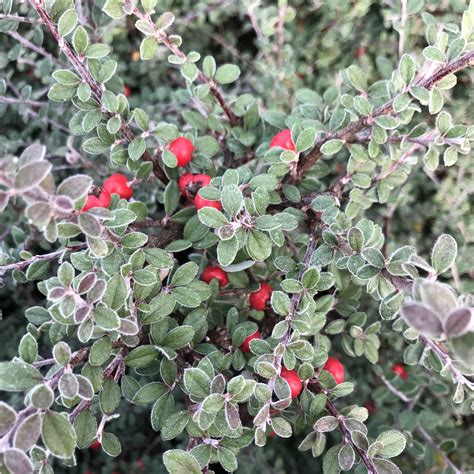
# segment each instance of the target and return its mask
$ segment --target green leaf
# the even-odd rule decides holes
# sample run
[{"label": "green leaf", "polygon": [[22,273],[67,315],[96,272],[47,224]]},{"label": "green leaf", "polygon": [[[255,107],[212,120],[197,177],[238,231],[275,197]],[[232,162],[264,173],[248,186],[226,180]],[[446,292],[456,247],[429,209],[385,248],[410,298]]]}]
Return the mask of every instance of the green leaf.
[{"label": "green leaf", "polygon": [[77,53],[79,54],[83,54],[87,49],[89,44],[89,40],[87,32],[82,26],[79,26],[76,30],[73,36],[73,46]]},{"label": "green leaf", "polygon": [[166,336],[162,343],[163,346],[172,349],[179,349],[185,346],[193,339],[194,333],[194,329],[190,326],[180,326],[171,330]]},{"label": "green leaf", "polygon": [[128,147],[128,154],[131,160],[136,161],[145,153],[146,149],[146,145],[145,140],[141,137],[137,137],[132,140]]},{"label": "green leaf", "polygon": [[64,37],[70,33],[76,26],[78,21],[78,17],[77,13],[75,9],[69,9],[64,12],[59,21],[58,26],[58,31],[60,35]]},{"label": "green leaf", "polygon": [[96,306],[93,311],[94,318],[98,326],[106,331],[112,331],[118,329],[120,326],[120,319],[115,311],[105,306]]},{"label": "green leaf", "polygon": [[272,242],[263,232],[257,231],[251,231],[248,236],[247,244],[246,248],[248,253],[251,258],[257,261],[264,261],[271,255],[272,251]]},{"label": "green leaf", "polygon": [[187,391],[192,395],[200,398],[204,398],[209,395],[210,389],[210,383],[211,381],[209,377],[203,370],[196,368],[189,368],[184,370],[184,385]]},{"label": "green leaf", "polygon": [[188,262],[183,265],[179,267],[173,275],[171,282],[171,286],[180,286],[189,284],[196,276],[199,270],[199,268],[197,264],[193,262]]},{"label": "green leaf", "polygon": [[0,436],[3,436],[10,428],[16,420],[16,411],[4,402],[2,400],[0,403]]},{"label": "green leaf", "polygon": [[233,216],[236,216],[240,211],[242,207],[243,203],[243,198],[242,193],[237,185],[231,184],[223,187],[221,194],[221,202],[223,206],[226,211]]},{"label": "green leaf", "polygon": [[136,368],[142,368],[147,366],[157,359],[157,351],[154,346],[150,345],[144,345],[138,347],[134,349],[125,357],[125,361],[126,365]]},{"label": "green leaf", "polygon": [[80,449],[83,449],[89,446],[96,436],[97,428],[97,421],[94,415],[90,411],[90,410],[86,410],[79,413],[79,414],[74,421],[74,428],[76,433],[77,439],[77,444]]},{"label": "green leaf", "polygon": [[200,222],[209,227],[215,228],[223,226],[229,223],[226,218],[221,212],[214,208],[210,207],[204,207],[198,211],[198,215]]},{"label": "green leaf", "polygon": [[109,456],[114,457],[119,456],[122,450],[120,441],[117,436],[112,433],[104,432],[102,436],[102,448]]},{"label": "green leaf", "polygon": [[441,274],[448,270],[453,264],[456,258],[457,254],[457,243],[451,235],[447,234],[442,234],[437,240],[433,248],[431,259],[433,268],[435,269],[438,274]]},{"label": "green leaf", "polygon": [[0,362],[0,390],[13,392],[20,391],[24,391],[34,386],[42,381],[42,375],[36,368],[26,363],[20,362]]},{"label": "green leaf", "polygon": [[362,92],[367,90],[367,79],[364,73],[359,67],[355,65],[351,65],[347,70],[348,77],[354,88]]},{"label": "green leaf", "polygon": [[435,62],[444,63],[446,60],[444,53],[438,48],[433,46],[428,46],[423,50],[423,54],[427,60]]},{"label": "green leaf", "polygon": [[36,162],[30,163],[20,168],[18,172],[15,177],[14,186],[15,190],[23,192],[27,191],[32,189],[38,185],[47,177],[50,172],[52,168],[52,164],[46,161],[40,161]]},{"label": "green leaf", "polygon": [[121,0],[107,0],[105,4],[102,9],[106,14],[112,18],[117,19],[119,19],[125,16],[125,13],[123,9],[123,1]]},{"label": "green leaf", "polygon": [[276,312],[282,316],[287,316],[290,312],[291,307],[291,303],[290,299],[286,294],[281,291],[273,291],[271,298],[271,304],[273,308]]},{"label": "green leaf", "polygon": [[184,429],[187,425],[191,417],[191,413],[186,410],[182,410],[171,415],[166,421],[161,431],[161,436],[163,440],[170,440],[176,438]]},{"label": "green leaf", "polygon": [[216,64],[215,59],[211,56],[206,56],[203,61],[203,71],[205,75],[209,78],[213,77],[216,71]]},{"label": "green leaf", "polygon": [[217,451],[217,456],[219,462],[226,472],[233,472],[237,470],[238,466],[237,458],[233,452],[228,448],[224,447],[220,447]]},{"label": "green leaf", "polygon": [[150,60],[154,58],[157,52],[158,48],[157,40],[153,36],[148,36],[143,39],[140,46],[140,56],[143,61]]},{"label": "green leaf", "polygon": [[343,146],[344,142],[342,140],[336,139],[331,139],[324,143],[321,148],[321,152],[325,155],[326,155],[330,156],[335,154],[341,150]]},{"label": "green leaf", "polygon": [[185,451],[176,449],[166,451],[163,456],[163,461],[167,470],[171,474],[201,474],[201,469],[196,459],[190,454]]},{"label": "green leaf", "polygon": [[385,457],[390,458],[398,456],[405,449],[406,443],[406,438],[401,432],[392,430],[381,433],[376,440],[382,443],[384,447],[379,450],[379,454]]},{"label": "green leaf", "polygon": [[118,407],[120,403],[121,395],[120,389],[118,385],[114,380],[109,378],[105,380],[100,395],[100,406],[103,413],[107,415],[111,415],[115,412]]},{"label": "green leaf", "polygon": [[387,115],[382,115],[380,116],[375,118],[375,123],[384,129],[395,129],[398,125],[398,120],[394,117]]},{"label": "green leaf", "polygon": [[217,82],[221,84],[226,84],[231,83],[237,80],[240,75],[240,71],[239,67],[233,64],[225,64],[218,68],[214,77]]},{"label": "green leaf", "polygon": [[238,240],[235,236],[232,238],[227,240],[223,240],[219,241],[217,248],[217,255],[218,261],[221,266],[225,267],[233,263],[239,249],[238,244]]},{"label": "green leaf", "polygon": [[38,354],[38,344],[35,338],[31,334],[27,333],[22,338],[19,345],[19,355],[26,363],[30,363],[34,362]]},{"label": "green leaf", "polygon": [[73,455],[76,445],[76,434],[73,427],[69,421],[66,415],[51,411],[49,411],[43,416],[42,433],[42,438],[45,445],[51,452],[54,456],[65,459],[69,458]]}]

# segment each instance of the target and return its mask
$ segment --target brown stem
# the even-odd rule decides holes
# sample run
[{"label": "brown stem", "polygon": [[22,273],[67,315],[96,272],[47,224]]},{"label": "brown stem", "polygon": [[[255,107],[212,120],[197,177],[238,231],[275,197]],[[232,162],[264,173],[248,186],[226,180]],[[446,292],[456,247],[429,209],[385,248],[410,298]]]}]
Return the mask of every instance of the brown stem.
[{"label": "brown stem", "polygon": [[437,355],[441,361],[443,365],[449,369],[453,377],[456,382],[466,386],[471,390],[474,390],[474,382],[472,382],[465,377],[460,370],[455,367],[451,358],[436,342],[424,336],[420,335],[419,338],[423,344],[427,347]]},{"label": "brown stem", "polygon": [[10,14],[0,14],[0,21],[13,21],[21,23],[28,23],[33,24],[38,22],[38,20],[21,16],[20,15]]},{"label": "brown stem", "polygon": [[15,98],[3,96],[0,96],[0,104],[13,105],[28,105],[34,107],[44,107],[48,105],[47,102],[42,102],[26,99]]},{"label": "brown stem", "polygon": [[[217,86],[215,81],[205,76],[202,71],[198,70],[197,76],[200,82],[208,85],[212,94],[223,110],[233,128],[241,122],[231,109],[229,104],[226,101],[222,93]],[[176,44],[172,43],[168,36],[162,31],[157,30],[155,25],[150,16],[142,12],[136,7],[133,10],[133,14],[141,20],[147,23],[153,30],[156,39],[163,44],[176,56],[182,59],[186,59],[186,55]]]},{"label": "brown stem", "polygon": [[49,53],[45,49],[38,46],[33,43],[17,32],[15,31],[7,31],[9,32],[4,32],[19,42],[22,46],[35,52],[50,60],[57,65],[62,66],[62,64],[60,60]]},{"label": "brown stem", "polygon": [[333,416],[338,419],[339,423],[339,428],[343,435],[345,440],[349,443],[365,465],[369,474],[377,474],[377,470],[372,460],[368,455],[366,451],[358,447],[352,440],[351,432],[346,426],[344,418],[341,414],[337,409],[333,402],[327,399],[326,406],[327,411]]},{"label": "brown stem", "polygon": [[[334,133],[329,133],[317,141],[311,151],[305,156],[303,156],[298,164],[296,182],[300,182],[307,172],[322,156],[321,148],[325,143],[331,139],[339,139],[345,142],[350,142],[356,134],[371,126],[375,118],[384,115],[393,113],[393,100],[391,100],[378,108],[369,116],[361,118],[351,123],[338,132]],[[420,78],[412,85],[430,89],[445,77],[456,72],[472,65],[474,61],[474,50],[464,54],[457,59],[443,66],[440,66],[433,74],[426,78]]]},{"label": "brown stem", "polygon": [[[73,354],[67,367],[63,367],[53,374],[52,378],[45,384],[54,391],[57,387],[61,377],[65,372],[67,370],[76,366],[86,358],[89,351],[88,347],[79,350]],[[0,439],[0,452],[2,452],[9,446],[9,442],[16,432],[23,420],[32,414],[41,412],[41,409],[30,406],[20,411],[17,416],[15,422],[8,432]]]},{"label": "brown stem", "polygon": [[449,458],[437,444],[433,439],[429,433],[421,426],[417,426],[416,431],[435,452],[440,455],[446,465],[447,465],[452,469],[455,474],[462,474],[463,471],[458,468]]},{"label": "brown stem", "polygon": [[[30,2],[40,17],[43,23],[48,29],[58,44],[61,50],[65,55],[74,67],[79,76],[90,86],[94,98],[100,105],[102,102],[103,86],[94,80],[84,62],[84,58],[79,56],[71,47],[67,41],[62,38],[55,24],[49,15],[43,7],[41,1],[37,0],[30,0]],[[145,161],[149,161],[153,163],[153,171],[156,177],[165,183],[168,182],[167,176],[161,167],[158,160],[154,159],[146,150],[142,157]],[[122,121],[120,132],[128,144],[136,137],[130,126]]]},{"label": "brown stem", "polygon": [[35,262],[44,260],[48,261],[53,260],[69,251],[75,252],[73,251],[81,250],[87,247],[87,243],[83,243],[63,248],[47,254],[37,255],[23,261],[10,264],[2,266],[0,266],[0,276],[5,274],[6,272],[15,270],[16,269],[22,270],[30,265]]}]

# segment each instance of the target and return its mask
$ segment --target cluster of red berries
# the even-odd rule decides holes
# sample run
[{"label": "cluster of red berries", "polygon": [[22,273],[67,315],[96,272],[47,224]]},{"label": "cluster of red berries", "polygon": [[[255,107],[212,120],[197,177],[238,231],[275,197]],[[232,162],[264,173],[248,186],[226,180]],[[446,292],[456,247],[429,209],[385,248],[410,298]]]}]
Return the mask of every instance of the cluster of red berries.
[{"label": "cluster of red berries", "polygon": [[[203,174],[184,173],[179,178],[178,183],[181,193],[195,205],[196,209],[200,209],[204,207],[213,207],[219,210],[223,208],[219,201],[213,201],[202,198],[198,193],[198,190],[209,185],[212,179],[209,175]],[[184,137],[178,137],[168,145],[168,150],[172,152],[176,157],[178,167],[185,167],[192,159],[195,147],[191,141]]]},{"label": "cluster of red berries", "polygon": [[94,194],[90,194],[87,198],[82,210],[84,212],[97,207],[108,208],[110,204],[112,194],[118,194],[120,198],[129,200],[133,195],[133,190],[129,183],[128,179],[125,175],[118,173],[112,175],[106,179],[98,195]]}]

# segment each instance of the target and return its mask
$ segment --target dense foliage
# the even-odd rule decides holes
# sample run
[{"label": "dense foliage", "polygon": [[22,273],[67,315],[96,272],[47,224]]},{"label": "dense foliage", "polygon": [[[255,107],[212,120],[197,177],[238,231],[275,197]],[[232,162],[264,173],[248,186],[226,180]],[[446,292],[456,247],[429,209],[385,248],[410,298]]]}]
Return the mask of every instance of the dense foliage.
[{"label": "dense foliage", "polygon": [[469,197],[473,181],[472,146],[474,135],[470,66],[474,65],[474,1],[396,0],[275,1],[105,0],[84,2],[68,0],[0,1],[0,267],[2,310],[0,332],[0,473],[101,472],[169,472],[173,474],[291,472],[466,472],[474,468],[472,409],[474,399],[473,246],[474,221]]}]

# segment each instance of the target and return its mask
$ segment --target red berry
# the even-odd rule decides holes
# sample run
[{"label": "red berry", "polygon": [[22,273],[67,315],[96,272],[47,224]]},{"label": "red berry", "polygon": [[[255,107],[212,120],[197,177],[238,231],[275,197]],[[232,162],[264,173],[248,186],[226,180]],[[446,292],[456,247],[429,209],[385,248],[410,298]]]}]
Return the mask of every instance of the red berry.
[{"label": "red berry", "polygon": [[112,175],[105,180],[103,187],[111,194],[117,193],[122,199],[130,199],[133,195],[133,191],[132,187],[128,184],[129,180],[125,175],[118,173]]},{"label": "red berry", "polygon": [[271,431],[268,436],[272,438],[276,436],[276,432],[275,431]]},{"label": "red berry", "polygon": [[127,97],[131,96],[132,94],[132,90],[129,85],[124,85],[123,92],[123,94]]},{"label": "red berry", "polygon": [[98,198],[96,195],[92,194],[89,195],[82,209],[83,213],[93,208],[100,207],[104,208],[108,208],[110,204],[111,200],[110,193],[106,190],[102,190]]},{"label": "red berry", "polygon": [[402,364],[397,363],[392,366],[392,371],[394,372],[404,380],[407,380],[409,376],[409,375],[406,370],[404,365]]},{"label": "red berry", "polygon": [[323,369],[327,371],[332,375],[338,385],[344,381],[344,367],[342,363],[337,359],[333,357],[329,357]]},{"label": "red berry", "polygon": [[368,399],[365,403],[364,406],[368,411],[370,413],[375,413],[377,412],[377,408],[376,405],[372,399]]},{"label": "red berry", "polygon": [[256,310],[263,311],[265,308],[271,296],[273,289],[268,283],[264,282],[260,284],[260,288],[257,291],[253,292],[249,295],[249,302],[251,307]]},{"label": "red berry", "polygon": [[260,332],[257,329],[255,332],[246,337],[240,347],[240,348],[243,352],[248,353],[251,351],[250,346],[250,342],[253,340],[258,339],[262,339]]},{"label": "red berry", "polygon": [[101,445],[101,444],[98,439],[96,439],[91,443],[90,448],[96,450],[100,449]]},{"label": "red berry", "polygon": [[285,367],[283,365],[281,369],[280,376],[285,380],[286,380],[290,387],[291,395],[292,398],[296,398],[301,393],[302,389],[302,382],[295,370],[289,370]]},{"label": "red berry", "polygon": [[209,266],[204,269],[201,275],[201,280],[209,284],[212,279],[217,279],[219,282],[219,286],[222,287],[226,286],[229,282],[229,280],[226,272],[217,266]]},{"label": "red berry", "polygon": [[179,179],[178,184],[181,191],[183,195],[193,200],[200,188],[207,186],[210,183],[212,178],[205,174],[200,174],[184,173]]},{"label": "red berry", "polygon": [[286,129],[277,133],[272,139],[270,143],[270,148],[277,147],[282,148],[286,150],[296,151],[296,148],[292,138],[290,129]]},{"label": "red berry", "polygon": [[179,178],[178,182],[179,190],[180,188],[182,194],[187,197],[188,196],[187,192],[187,188],[194,176],[192,173],[183,173]]},{"label": "red berry", "polygon": [[201,209],[205,207],[212,207],[216,209],[221,210],[222,208],[220,201],[213,201],[203,198],[197,193],[194,200],[194,204],[197,210]]},{"label": "red berry", "polygon": [[184,137],[178,137],[169,144],[168,149],[175,155],[177,159],[177,163],[178,167],[183,167],[187,165],[191,161],[194,150],[194,146],[191,141]]}]

